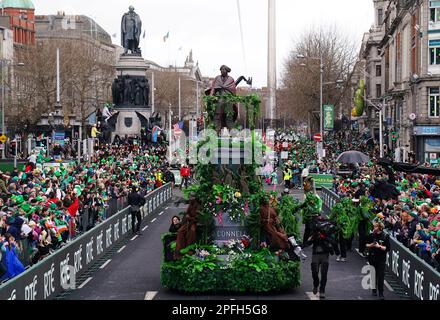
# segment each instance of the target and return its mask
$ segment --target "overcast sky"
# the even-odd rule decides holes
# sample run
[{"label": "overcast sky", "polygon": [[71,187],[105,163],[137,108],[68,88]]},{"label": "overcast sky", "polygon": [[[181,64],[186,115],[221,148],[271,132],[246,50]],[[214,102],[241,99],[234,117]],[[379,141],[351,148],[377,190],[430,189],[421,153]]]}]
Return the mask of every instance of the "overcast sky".
[{"label": "overcast sky", "polygon": [[[204,76],[214,76],[218,74],[220,65],[227,64],[232,70],[231,75],[236,78],[241,75],[254,77],[254,87],[266,86],[267,79],[267,0],[238,0],[240,4],[243,29],[245,55],[243,55],[239,24],[237,0],[127,0],[34,0],[37,14],[54,14],[58,11],[63,11],[67,14],[83,14],[94,18],[110,35],[117,34],[117,38],[113,38],[113,43],[120,44],[120,23],[123,13],[127,12],[129,5],[133,5],[136,11],[141,17],[147,37],[140,42],[144,58],[154,61],[163,66],[171,64],[183,65],[186,57],[192,48],[195,61],[199,61],[199,65]],[[276,0],[277,8],[277,53],[278,75],[282,72],[283,63],[297,38],[302,32],[314,26],[336,26],[360,45],[363,33],[368,31],[374,20],[373,0]],[[165,43],[163,38],[169,31],[170,37]]]}]

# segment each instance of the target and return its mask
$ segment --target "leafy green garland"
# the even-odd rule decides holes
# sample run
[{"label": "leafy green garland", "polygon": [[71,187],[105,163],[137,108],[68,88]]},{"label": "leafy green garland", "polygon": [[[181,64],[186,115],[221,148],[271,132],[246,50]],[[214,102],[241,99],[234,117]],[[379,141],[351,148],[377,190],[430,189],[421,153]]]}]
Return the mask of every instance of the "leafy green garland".
[{"label": "leafy green garland", "polygon": [[260,108],[261,100],[259,96],[255,94],[244,96],[234,95],[230,93],[226,93],[220,96],[205,96],[204,100],[206,108],[206,112],[208,113],[208,127],[213,129],[213,127],[217,105],[221,99],[227,107],[225,111],[230,120],[233,113],[232,105],[241,104],[245,107],[247,115],[247,119],[251,130],[255,129],[257,119],[260,114]]}]

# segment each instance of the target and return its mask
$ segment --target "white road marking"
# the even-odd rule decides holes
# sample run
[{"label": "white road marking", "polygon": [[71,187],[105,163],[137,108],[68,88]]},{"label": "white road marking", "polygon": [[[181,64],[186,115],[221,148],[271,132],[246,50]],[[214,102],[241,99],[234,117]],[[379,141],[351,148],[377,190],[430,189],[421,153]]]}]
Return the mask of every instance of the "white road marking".
[{"label": "white road marking", "polygon": [[387,288],[390,292],[394,292],[393,288],[389,285],[389,284],[385,279],[384,283]]},{"label": "white road marking", "polygon": [[131,237],[131,241],[133,241],[139,236],[137,235],[132,238]]},{"label": "white road marking", "polygon": [[150,226],[147,226],[149,225],[146,226],[141,230],[144,231]]},{"label": "white road marking", "polygon": [[156,291],[150,291],[146,292],[146,294],[144,300],[153,300],[155,296],[156,296],[158,292]]},{"label": "white road marking", "polygon": [[79,289],[83,288],[85,285],[93,279],[93,277],[90,277],[84,281],[78,288]]},{"label": "white road marking", "polygon": [[117,252],[118,253],[122,252],[126,247],[126,245],[124,245],[124,246],[120,248]]},{"label": "white road marking", "polygon": [[155,219],[151,220],[151,223],[154,223],[157,219],[158,218],[153,218]]},{"label": "white road marking", "polygon": [[100,269],[104,269],[111,261],[111,259],[107,260],[100,268]]},{"label": "white road marking", "polygon": [[310,300],[320,300],[319,296],[314,294],[312,293],[314,292],[306,292],[306,294]]},{"label": "white road marking", "polygon": [[159,213],[159,216],[163,215],[164,211],[163,211]]},{"label": "white road marking", "polygon": [[170,207],[166,207],[165,210],[168,210],[169,208]]}]

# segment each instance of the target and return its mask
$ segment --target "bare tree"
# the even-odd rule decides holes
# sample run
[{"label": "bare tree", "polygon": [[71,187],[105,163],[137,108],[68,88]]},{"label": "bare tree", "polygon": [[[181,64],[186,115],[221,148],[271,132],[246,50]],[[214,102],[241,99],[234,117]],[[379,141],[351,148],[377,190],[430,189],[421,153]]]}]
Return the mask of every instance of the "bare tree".
[{"label": "bare tree", "polygon": [[[309,122],[313,130],[317,130],[319,126],[320,82],[320,62],[318,58],[322,57],[323,65],[323,82],[331,84],[323,86],[323,104],[333,104],[336,110],[339,105],[350,92],[349,87],[351,73],[356,61],[357,53],[355,43],[336,28],[321,27],[309,30],[301,35],[285,62],[282,80],[281,97],[279,101],[279,115],[284,116],[289,116],[290,120]],[[346,85],[340,86],[335,85],[338,80],[343,80]]]},{"label": "bare tree", "polygon": [[[110,100],[110,92],[111,84],[115,74],[114,67],[114,52],[105,50],[96,43],[69,39],[52,39],[39,42],[34,46],[23,47],[18,52],[9,84],[10,90],[8,110],[8,122],[17,125],[25,122],[35,124],[43,113],[48,113],[53,110],[56,100],[56,49],[60,48],[60,77],[61,101],[65,115],[75,114],[84,122],[87,116],[99,105]],[[24,66],[19,67],[17,62],[25,62]]]}]

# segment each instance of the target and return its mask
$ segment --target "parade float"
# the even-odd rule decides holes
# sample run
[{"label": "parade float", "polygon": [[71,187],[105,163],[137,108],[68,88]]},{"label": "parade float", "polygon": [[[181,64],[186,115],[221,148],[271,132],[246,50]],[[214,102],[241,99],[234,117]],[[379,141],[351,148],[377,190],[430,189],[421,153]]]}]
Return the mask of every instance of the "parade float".
[{"label": "parade float", "polygon": [[[185,196],[189,203],[187,211],[182,214],[183,218],[182,225],[176,234],[169,233],[162,236],[164,248],[164,261],[161,268],[161,282],[164,288],[184,293],[266,293],[292,289],[300,285],[300,260],[297,254],[299,248],[294,240],[299,238],[299,228],[301,221],[298,214],[292,214],[298,211],[299,205],[292,197],[286,196],[278,200],[275,194],[265,193],[258,170],[261,166],[256,159],[258,155],[249,151],[262,144],[256,136],[255,125],[259,116],[260,100],[257,95],[239,96],[221,89],[205,97],[205,106],[207,114],[207,128],[219,133],[226,128],[232,130],[236,125],[238,104],[246,110],[246,126],[249,130],[247,137],[233,138],[224,134],[207,135],[199,140],[197,154],[206,154],[212,161],[208,163],[199,160],[195,168],[195,177],[198,183],[185,190]],[[240,155],[228,159],[220,158],[226,150],[231,154]]]}]

